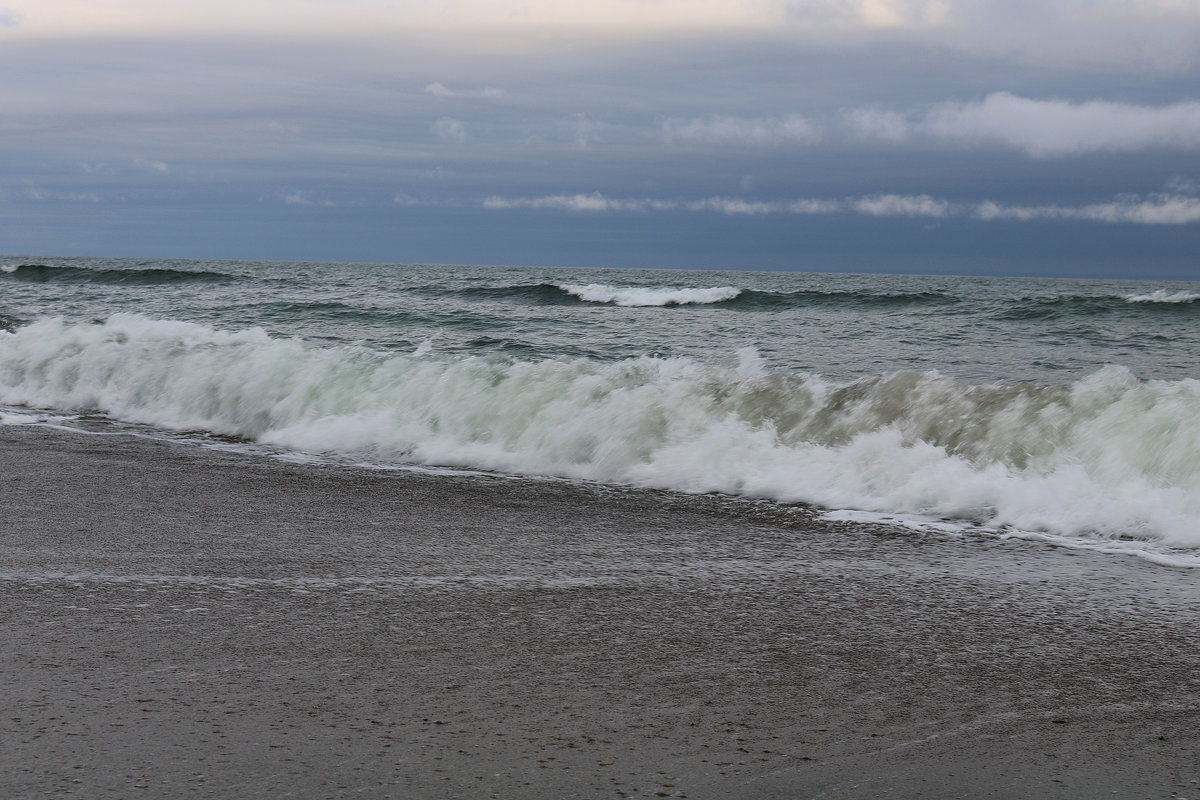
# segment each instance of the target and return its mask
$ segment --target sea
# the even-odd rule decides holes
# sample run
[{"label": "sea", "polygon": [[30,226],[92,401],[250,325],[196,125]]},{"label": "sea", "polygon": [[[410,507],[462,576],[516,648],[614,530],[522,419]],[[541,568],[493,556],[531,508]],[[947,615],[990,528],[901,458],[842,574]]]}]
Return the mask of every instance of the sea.
[{"label": "sea", "polygon": [[1200,567],[1200,283],[869,274],[0,256],[0,425],[42,425],[91,434],[151,436],[311,465],[520,476],[688,494],[713,493],[814,513],[833,522],[891,525],[914,536],[1003,537],[1140,557],[1168,567]]}]

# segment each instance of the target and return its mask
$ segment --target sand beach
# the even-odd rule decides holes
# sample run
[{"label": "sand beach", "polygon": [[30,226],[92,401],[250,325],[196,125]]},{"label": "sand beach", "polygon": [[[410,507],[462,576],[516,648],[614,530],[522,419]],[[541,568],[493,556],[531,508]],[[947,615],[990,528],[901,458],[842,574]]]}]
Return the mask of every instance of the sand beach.
[{"label": "sand beach", "polygon": [[1030,542],[963,538],[819,521],[813,513],[741,500],[479,475],[439,475],[298,463],[109,431],[82,433],[32,426],[0,427],[0,660],[6,708],[0,722],[0,794],[6,797],[694,798],[1200,798],[1200,614],[1195,571]]}]

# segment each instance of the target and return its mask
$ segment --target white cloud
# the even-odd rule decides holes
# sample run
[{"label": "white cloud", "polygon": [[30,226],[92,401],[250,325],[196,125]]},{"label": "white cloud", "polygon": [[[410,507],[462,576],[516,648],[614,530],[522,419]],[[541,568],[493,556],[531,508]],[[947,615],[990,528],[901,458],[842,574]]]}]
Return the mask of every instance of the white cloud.
[{"label": "white cloud", "polygon": [[812,144],[820,140],[822,133],[806,118],[796,113],[782,117],[771,116],[752,118],[716,115],[694,119],[670,119],[663,123],[662,134],[664,141],[668,143],[732,146],[765,146],[791,144]]},{"label": "white cloud", "polygon": [[835,213],[843,209],[844,205],[841,201],[816,199],[809,198],[794,200],[785,205],[784,210],[788,213],[798,215],[814,215]]},{"label": "white cloud", "polygon": [[1155,195],[1148,198],[1133,196],[1119,198],[1111,202],[1077,206],[1039,205],[1030,206],[1014,205],[1001,205],[987,200],[974,208],[973,217],[987,221],[996,220],[1030,221],[1049,220],[1068,220],[1155,225],[1180,225],[1200,222],[1200,198],[1175,195]]},{"label": "white cloud", "polygon": [[712,197],[686,204],[687,209],[694,211],[710,211],[728,215],[754,215],[777,214],[782,210],[779,204],[759,201],[748,201],[740,198],[720,197]]},{"label": "white cloud", "polygon": [[457,97],[470,98],[491,98],[500,96],[504,93],[502,89],[487,88],[472,90],[457,90],[451,89],[439,82],[435,82],[425,86],[425,92],[433,96],[451,98]]},{"label": "white cloud", "polygon": [[299,206],[312,206],[335,207],[333,202],[326,200],[321,201],[312,199],[307,192],[301,190],[297,190],[290,193],[281,193],[280,197],[286,205]]},{"label": "white cloud", "polygon": [[557,195],[517,198],[490,196],[483,201],[483,207],[494,210],[523,209],[555,210],[582,213],[676,211],[717,213],[730,216],[856,214],[875,217],[968,218],[980,221],[1013,221],[1030,222],[1047,220],[1156,225],[1178,225],[1200,223],[1200,198],[1181,195],[1121,196],[1110,202],[1075,206],[1047,205],[1008,205],[985,201],[972,204],[952,203],[926,195],[878,194],[840,199],[802,198],[790,201],[753,201],[731,197],[712,197],[686,202],[645,198],[612,198],[596,192],[589,194]]},{"label": "white cloud", "polygon": [[943,218],[950,212],[950,204],[927,195],[906,196],[893,194],[879,194],[860,198],[853,203],[853,208],[860,213],[872,216],[901,216]]},{"label": "white cloud", "polygon": [[484,207],[490,209],[550,209],[577,212],[642,211],[663,211],[676,208],[678,204],[671,201],[644,199],[618,199],[610,198],[598,192],[589,194],[555,195],[527,198],[507,198],[496,196],[486,198],[483,202]]},{"label": "white cloud", "polygon": [[24,16],[18,12],[7,9],[0,9],[0,27],[10,28],[18,25],[24,21]]},{"label": "white cloud", "polygon": [[1022,151],[1036,157],[1064,156],[1109,151],[1123,151],[1159,148],[1200,149],[1200,102],[1189,100],[1165,106],[1145,106],[1099,100],[1076,103],[1057,100],[1035,100],[997,91],[980,101],[968,103],[947,102],[937,106],[915,126],[917,132],[948,141],[967,145],[994,144]]},{"label": "white cloud", "polygon": [[448,117],[442,117],[435,122],[431,127],[431,132],[441,140],[449,142],[462,143],[466,141],[468,137],[465,127],[461,121]]},{"label": "white cloud", "polygon": [[779,146],[807,146],[851,140],[881,144],[922,143],[946,144],[966,148],[1001,148],[1019,151],[1036,158],[1064,157],[1103,152],[1126,152],[1153,149],[1200,150],[1200,100],[1183,100],[1170,105],[1152,106],[1097,100],[1082,102],[1031,99],[1004,92],[994,92],[981,99],[967,102],[945,101],[927,109],[905,113],[872,107],[844,108],[826,120],[815,120],[798,114],[752,118],[720,116],[669,120],[662,125],[662,137],[668,145]]},{"label": "white cloud", "polygon": [[31,181],[24,181],[24,191],[26,196],[38,202],[74,202],[97,203],[101,202],[101,196],[95,192],[58,191],[43,189]]}]

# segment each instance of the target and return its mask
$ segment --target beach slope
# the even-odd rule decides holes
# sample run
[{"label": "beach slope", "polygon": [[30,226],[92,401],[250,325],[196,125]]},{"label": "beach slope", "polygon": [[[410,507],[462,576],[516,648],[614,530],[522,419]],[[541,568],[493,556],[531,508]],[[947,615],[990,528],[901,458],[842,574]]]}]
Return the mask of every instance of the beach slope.
[{"label": "beach slope", "polygon": [[118,433],[79,433],[32,426],[0,427],[0,669],[5,685],[0,731],[0,794],[7,798],[254,797],[1125,798],[1200,797],[1200,591],[1196,574],[1131,558],[1059,549],[1031,542],[946,537],[819,521],[810,513],[746,501],[487,476],[441,475],[306,464]]}]

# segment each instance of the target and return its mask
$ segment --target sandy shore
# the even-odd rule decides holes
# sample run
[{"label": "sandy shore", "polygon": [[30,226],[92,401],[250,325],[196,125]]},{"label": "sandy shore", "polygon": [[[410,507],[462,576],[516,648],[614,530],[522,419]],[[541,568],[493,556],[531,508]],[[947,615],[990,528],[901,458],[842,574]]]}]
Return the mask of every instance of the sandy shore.
[{"label": "sandy shore", "polygon": [[0,797],[736,798],[1200,798],[1200,575],[1127,558],[1055,549],[1035,543],[953,539],[828,523],[746,502],[486,477],[452,477],[301,465],[176,443],[13,426],[0,429],[0,652],[5,708],[0,723]]}]

